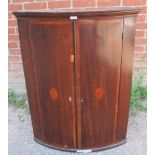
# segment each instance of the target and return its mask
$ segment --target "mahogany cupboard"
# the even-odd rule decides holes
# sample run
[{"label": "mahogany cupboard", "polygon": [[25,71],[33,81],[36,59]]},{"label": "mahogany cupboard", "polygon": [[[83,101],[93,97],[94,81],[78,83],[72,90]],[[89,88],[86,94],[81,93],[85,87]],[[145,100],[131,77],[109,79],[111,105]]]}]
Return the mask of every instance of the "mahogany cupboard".
[{"label": "mahogany cupboard", "polygon": [[83,11],[77,10],[45,11],[18,11],[13,13],[17,17],[22,54],[24,70],[29,101],[34,135],[34,139],[38,142],[47,146],[59,149],[73,151],[90,151],[109,148],[125,143],[126,138],[130,93],[132,73],[132,61],[134,49],[135,28],[136,16],[140,10],[133,8],[119,8],[107,10],[99,9],[87,10]]}]

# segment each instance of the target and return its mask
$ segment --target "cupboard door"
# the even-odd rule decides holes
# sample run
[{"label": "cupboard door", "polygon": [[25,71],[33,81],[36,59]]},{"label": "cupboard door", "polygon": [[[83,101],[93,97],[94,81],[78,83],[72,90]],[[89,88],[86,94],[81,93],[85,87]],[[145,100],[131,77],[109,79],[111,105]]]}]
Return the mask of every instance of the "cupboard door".
[{"label": "cupboard door", "polygon": [[76,82],[77,104],[78,102],[77,109],[78,113],[77,118],[78,126],[77,130],[78,134],[78,148],[85,148],[102,147],[111,144],[115,143],[116,139],[116,133],[117,115],[119,92],[120,77],[121,63],[122,41],[123,19],[114,19],[106,20],[81,20],[77,21],[75,25],[76,39],[76,70],[77,68],[76,76],[77,80]]},{"label": "cupboard door", "polygon": [[29,24],[29,31],[30,35],[29,37],[32,56],[33,66],[35,81],[37,95],[38,101],[41,107],[41,114],[43,122],[42,126],[44,133],[44,140],[45,142],[54,146],[68,148],[76,148],[76,137],[75,114],[74,79],[74,65],[70,61],[70,55],[73,51],[72,30],[72,23],[69,21],[60,21],[32,20]]}]

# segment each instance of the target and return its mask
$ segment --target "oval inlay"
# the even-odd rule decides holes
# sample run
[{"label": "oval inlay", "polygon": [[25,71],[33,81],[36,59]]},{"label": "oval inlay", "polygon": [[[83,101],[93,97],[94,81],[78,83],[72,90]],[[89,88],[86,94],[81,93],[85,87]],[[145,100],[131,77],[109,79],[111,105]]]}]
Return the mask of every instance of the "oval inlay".
[{"label": "oval inlay", "polygon": [[54,100],[56,100],[58,97],[58,93],[56,89],[55,88],[51,88],[50,91],[50,97]]},{"label": "oval inlay", "polygon": [[103,94],[103,89],[99,87],[99,89],[98,87],[95,91],[95,97],[98,101],[99,100],[102,98]]}]

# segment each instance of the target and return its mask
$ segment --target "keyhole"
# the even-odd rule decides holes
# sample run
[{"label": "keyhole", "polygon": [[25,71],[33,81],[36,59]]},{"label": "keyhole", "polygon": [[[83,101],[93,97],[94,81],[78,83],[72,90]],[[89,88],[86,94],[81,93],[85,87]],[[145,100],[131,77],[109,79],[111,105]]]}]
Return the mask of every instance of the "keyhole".
[{"label": "keyhole", "polygon": [[85,102],[84,101],[84,97],[81,97],[81,103]]},{"label": "keyhole", "polygon": [[72,101],[72,97],[70,95],[69,100],[70,103]]}]

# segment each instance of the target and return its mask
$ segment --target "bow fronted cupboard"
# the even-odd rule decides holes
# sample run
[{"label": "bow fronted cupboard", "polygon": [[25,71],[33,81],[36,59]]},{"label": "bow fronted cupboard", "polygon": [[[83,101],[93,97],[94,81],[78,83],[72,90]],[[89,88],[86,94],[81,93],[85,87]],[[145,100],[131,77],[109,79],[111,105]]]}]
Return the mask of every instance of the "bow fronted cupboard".
[{"label": "bow fronted cupboard", "polygon": [[132,74],[132,66],[134,47],[136,16],[140,9],[121,8],[108,10],[96,9],[83,11],[77,10],[45,11],[18,11],[13,13],[17,16],[23,63],[29,101],[34,135],[34,139],[38,142],[54,148],[73,151],[87,149],[91,151],[113,147],[124,143],[126,139],[131,84]]}]

